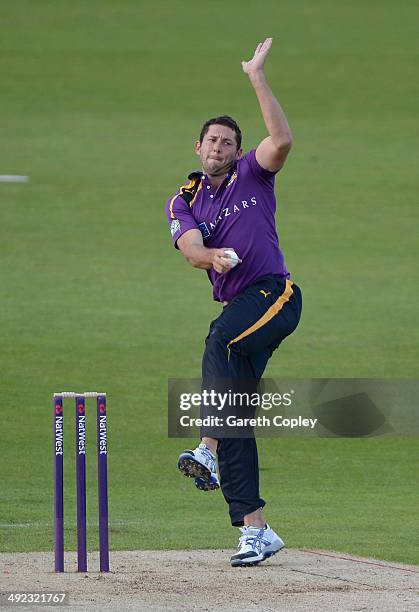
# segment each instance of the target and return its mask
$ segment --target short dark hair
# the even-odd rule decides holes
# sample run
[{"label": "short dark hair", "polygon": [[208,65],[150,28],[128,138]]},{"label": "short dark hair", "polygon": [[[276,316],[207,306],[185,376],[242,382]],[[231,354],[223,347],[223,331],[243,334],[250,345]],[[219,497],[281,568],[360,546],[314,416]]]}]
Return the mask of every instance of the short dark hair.
[{"label": "short dark hair", "polygon": [[208,120],[203,125],[201,130],[199,140],[201,144],[204,137],[208,130],[211,125],[221,125],[226,126],[233,130],[236,136],[237,150],[239,150],[241,146],[242,138],[242,134],[240,129],[238,125],[235,120],[231,117],[226,115],[222,115]]}]

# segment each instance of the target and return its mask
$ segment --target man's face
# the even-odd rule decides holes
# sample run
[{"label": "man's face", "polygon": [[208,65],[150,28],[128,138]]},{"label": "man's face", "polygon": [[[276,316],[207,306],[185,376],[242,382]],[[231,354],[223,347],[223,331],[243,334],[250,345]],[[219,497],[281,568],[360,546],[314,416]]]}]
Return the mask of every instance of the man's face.
[{"label": "man's face", "polygon": [[195,151],[200,158],[204,172],[209,175],[216,176],[227,174],[231,168],[235,160],[240,158],[242,153],[241,149],[237,150],[236,134],[232,129],[227,126],[214,124],[210,126],[201,143],[198,140],[195,144]]}]

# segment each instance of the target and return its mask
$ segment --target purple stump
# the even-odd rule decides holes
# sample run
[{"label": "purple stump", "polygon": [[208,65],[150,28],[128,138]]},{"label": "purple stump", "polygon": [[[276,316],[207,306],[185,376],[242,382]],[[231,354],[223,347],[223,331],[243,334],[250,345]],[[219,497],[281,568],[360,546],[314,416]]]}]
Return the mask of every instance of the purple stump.
[{"label": "purple stump", "polygon": [[55,396],[53,400],[54,422],[54,495],[54,517],[55,539],[55,572],[64,572],[64,501],[63,478],[63,396]]},{"label": "purple stump", "polygon": [[78,572],[87,572],[87,548],[86,525],[86,429],[85,398],[78,395],[75,399],[76,423],[76,480],[77,502],[77,533],[78,555]]},{"label": "purple stump", "polygon": [[99,538],[100,560],[100,572],[109,572],[109,555],[108,532],[108,488],[107,465],[107,427],[106,398],[105,394],[97,396],[97,447],[98,469],[98,495],[99,517]]}]

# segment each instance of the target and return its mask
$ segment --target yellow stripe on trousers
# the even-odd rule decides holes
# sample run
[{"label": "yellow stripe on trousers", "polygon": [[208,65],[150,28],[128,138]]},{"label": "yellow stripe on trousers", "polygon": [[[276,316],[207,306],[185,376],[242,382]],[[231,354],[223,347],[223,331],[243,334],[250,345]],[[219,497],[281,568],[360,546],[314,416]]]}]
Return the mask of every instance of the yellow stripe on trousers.
[{"label": "yellow stripe on trousers", "polygon": [[249,335],[253,333],[269,322],[283,307],[286,302],[288,302],[293,293],[292,287],[293,283],[287,279],[286,284],[285,290],[272,306],[267,310],[265,314],[250,327],[244,331],[238,336],[230,341],[227,346],[228,349],[231,344],[238,342]]}]

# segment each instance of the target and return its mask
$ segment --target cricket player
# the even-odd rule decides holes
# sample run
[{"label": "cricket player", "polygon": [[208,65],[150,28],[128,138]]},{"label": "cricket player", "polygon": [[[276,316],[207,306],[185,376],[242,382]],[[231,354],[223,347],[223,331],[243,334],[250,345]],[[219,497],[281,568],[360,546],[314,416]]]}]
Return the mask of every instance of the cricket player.
[{"label": "cricket player", "polygon": [[[260,379],[271,356],[283,340],[295,330],[300,319],[302,304],[300,289],[290,278],[279,243],[275,222],[276,202],[274,188],[275,177],[284,165],[292,143],[292,136],[285,114],[266,81],[263,68],[272,45],[272,39],[268,38],[258,45],[251,60],[242,62],[242,67],[255,91],[268,134],[257,147],[244,155],[241,146],[242,134],[237,124],[230,116],[221,116],[208,120],[203,126],[194,150],[201,160],[202,170],[190,174],[186,183],[167,202],[166,211],[174,245],[192,266],[206,270],[213,289],[213,299],[224,305],[221,314],[211,323],[202,362],[202,381],[222,379]],[[259,494],[259,471],[256,441],[254,437],[216,437],[213,430],[201,431],[201,442],[195,450],[184,451],[179,457],[178,468],[184,475],[194,478],[197,488],[207,492],[220,488],[228,505],[232,525],[241,528],[238,552],[231,557],[231,566],[253,566],[284,548],[284,542],[266,522],[262,510],[266,503]]]}]

